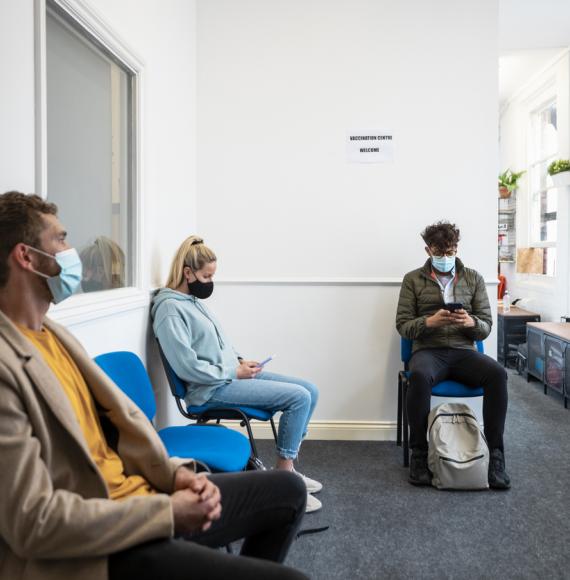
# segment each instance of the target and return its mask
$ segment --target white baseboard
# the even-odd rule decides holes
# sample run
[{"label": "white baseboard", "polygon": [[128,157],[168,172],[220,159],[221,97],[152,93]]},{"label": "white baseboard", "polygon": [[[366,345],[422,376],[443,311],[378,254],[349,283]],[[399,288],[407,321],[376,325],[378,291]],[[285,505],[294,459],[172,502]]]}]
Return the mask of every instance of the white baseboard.
[{"label": "white baseboard", "polygon": [[[311,421],[307,439],[312,440],[383,441],[396,441],[396,423],[392,421]],[[251,424],[254,436],[259,439],[273,439],[270,423],[253,420]],[[238,421],[224,421],[223,425],[244,432],[244,428],[240,427]],[[278,421],[275,426],[278,427]]]}]

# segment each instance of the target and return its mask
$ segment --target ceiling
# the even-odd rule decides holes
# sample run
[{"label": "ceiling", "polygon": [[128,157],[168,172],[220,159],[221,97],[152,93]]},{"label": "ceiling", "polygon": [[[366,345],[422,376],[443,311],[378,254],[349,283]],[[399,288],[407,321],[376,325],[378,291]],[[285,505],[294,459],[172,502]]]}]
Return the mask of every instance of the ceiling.
[{"label": "ceiling", "polygon": [[523,50],[562,47],[570,45],[570,0],[499,0],[499,53],[515,50]]},{"label": "ceiling", "polygon": [[570,45],[570,0],[499,0],[499,98],[501,107],[528,79],[545,67],[563,50]]},{"label": "ceiling", "polygon": [[560,47],[555,49],[518,50],[503,52],[499,58],[499,101],[500,109],[512,97],[514,93],[530,79],[534,75],[543,69],[550,63],[562,52],[563,48]]}]

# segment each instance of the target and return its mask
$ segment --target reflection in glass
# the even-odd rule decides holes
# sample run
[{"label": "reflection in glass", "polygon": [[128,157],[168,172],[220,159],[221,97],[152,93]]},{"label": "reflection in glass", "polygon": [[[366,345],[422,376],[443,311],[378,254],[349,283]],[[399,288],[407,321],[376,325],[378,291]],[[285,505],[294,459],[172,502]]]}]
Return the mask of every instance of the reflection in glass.
[{"label": "reflection in glass", "polygon": [[119,245],[112,240],[105,236],[99,236],[92,244],[82,249],[80,255],[83,266],[83,273],[82,288],[84,292],[90,292],[125,287],[125,254]]}]

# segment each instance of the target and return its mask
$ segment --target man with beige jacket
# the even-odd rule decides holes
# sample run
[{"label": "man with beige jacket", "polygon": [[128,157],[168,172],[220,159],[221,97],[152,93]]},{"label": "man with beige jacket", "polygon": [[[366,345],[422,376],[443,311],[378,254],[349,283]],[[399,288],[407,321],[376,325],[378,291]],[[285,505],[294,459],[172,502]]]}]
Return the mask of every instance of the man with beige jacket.
[{"label": "man with beige jacket", "polygon": [[[110,579],[259,578],[302,579],[303,574],[281,565],[296,534],[304,512],[307,491],[301,478],[284,472],[254,472],[206,476],[193,471],[193,463],[169,458],[158,436],[142,412],[98,368],[71,334],[45,317],[51,302],[60,302],[72,293],[81,280],[81,263],[75,250],[68,245],[63,227],[57,219],[57,208],[36,196],[12,192],[0,195],[0,464],[0,579]],[[232,556],[214,548],[245,537],[240,557]]]}]

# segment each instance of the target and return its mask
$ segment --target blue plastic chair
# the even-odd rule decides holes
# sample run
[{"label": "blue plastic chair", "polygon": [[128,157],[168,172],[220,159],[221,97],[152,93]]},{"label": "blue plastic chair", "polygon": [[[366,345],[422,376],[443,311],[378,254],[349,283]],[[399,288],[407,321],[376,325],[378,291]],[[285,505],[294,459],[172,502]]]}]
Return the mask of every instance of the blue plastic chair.
[{"label": "blue plastic chair", "polygon": [[160,355],[170,388],[172,394],[175,398],[178,409],[183,416],[200,424],[206,423],[211,420],[215,420],[219,424],[222,419],[229,420],[239,420],[242,427],[246,428],[251,448],[250,466],[259,469],[264,469],[263,463],[259,457],[250,423],[251,419],[270,422],[275,440],[277,442],[277,433],[273,418],[273,413],[252,407],[242,406],[221,406],[217,404],[206,404],[199,406],[185,405],[186,386],[184,382],[176,375],[157,340]]},{"label": "blue plastic chair", "polygon": [[[210,425],[167,426],[157,432],[171,457],[191,458],[206,464],[212,472],[232,472],[245,470],[250,457],[250,446],[246,437],[240,433],[220,426]],[[132,352],[119,351],[99,355],[94,360],[98,365],[116,384],[144,413],[151,422],[156,413],[156,404],[153,389],[147,372],[140,358]]]},{"label": "blue plastic chair", "polygon": [[[404,369],[398,373],[398,407],[397,430],[397,445],[402,447],[402,433],[403,435],[403,452],[404,466],[408,468],[409,462],[409,428],[406,404],[407,394],[409,383],[409,362],[411,358],[413,341],[402,337],[401,340],[401,359],[404,364]],[[484,393],[483,387],[470,387],[458,382],[451,380],[446,380],[435,385],[432,389],[432,396],[455,398],[459,398],[482,397]],[[483,341],[477,341],[476,344],[478,352],[484,353]]]}]

